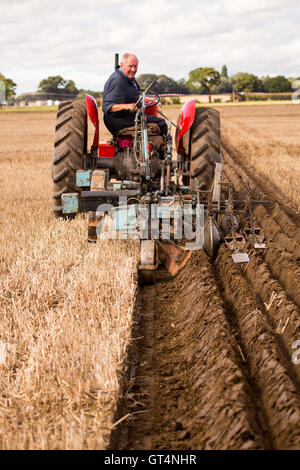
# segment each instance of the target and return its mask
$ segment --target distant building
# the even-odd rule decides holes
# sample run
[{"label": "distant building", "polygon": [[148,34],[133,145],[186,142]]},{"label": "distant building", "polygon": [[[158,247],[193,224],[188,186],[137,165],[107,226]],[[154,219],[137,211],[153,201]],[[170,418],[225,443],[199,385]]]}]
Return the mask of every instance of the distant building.
[{"label": "distant building", "polygon": [[75,94],[50,93],[49,93],[33,92],[35,93],[24,93],[20,95],[16,98],[16,106],[47,106],[58,105],[62,102],[76,99],[77,95]]},{"label": "distant building", "polygon": [[160,94],[159,96],[164,99],[167,103],[172,104],[172,98],[178,97],[180,101],[181,105],[192,99],[195,99],[196,103],[198,102],[205,103],[209,103],[209,97],[211,97],[211,103],[218,102],[216,103],[224,102],[228,102],[232,101],[232,95],[231,93],[225,94],[210,94],[212,95],[204,94],[169,94],[165,93],[167,94]]}]

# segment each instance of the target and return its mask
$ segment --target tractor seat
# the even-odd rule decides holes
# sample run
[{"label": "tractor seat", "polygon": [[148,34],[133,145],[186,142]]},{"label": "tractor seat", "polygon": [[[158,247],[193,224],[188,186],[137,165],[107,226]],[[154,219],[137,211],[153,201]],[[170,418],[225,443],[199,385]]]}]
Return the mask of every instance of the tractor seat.
[{"label": "tractor seat", "polygon": [[[131,126],[131,127],[124,128],[113,133],[115,134],[112,134],[116,137],[131,136],[133,137],[135,133],[135,126]],[[159,135],[160,133],[160,128],[158,124],[154,123],[148,123],[147,125],[148,135]]]}]

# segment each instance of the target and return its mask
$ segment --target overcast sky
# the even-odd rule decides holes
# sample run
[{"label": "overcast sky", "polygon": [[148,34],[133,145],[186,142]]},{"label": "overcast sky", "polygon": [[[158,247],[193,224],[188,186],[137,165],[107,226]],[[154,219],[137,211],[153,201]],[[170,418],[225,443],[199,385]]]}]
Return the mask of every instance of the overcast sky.
[{"label": "overcast sky", "polygon": [[271,75],[300,76],[300,0],[67,0],[0,0],[0,72],[17,82],[17,94],[36,90],[41,79],[54,75],[61,75],[66,79],[73,79],[78,88],[102,90],[104,84],[114,67],[114,53],[134,52],[140,60],[139,73],[165,74],[175,79],[187,78],[190,70],[203,66],[212,66],[219,70],[226,63],[230,75],[240,71],[246,71],[260,75]]}]

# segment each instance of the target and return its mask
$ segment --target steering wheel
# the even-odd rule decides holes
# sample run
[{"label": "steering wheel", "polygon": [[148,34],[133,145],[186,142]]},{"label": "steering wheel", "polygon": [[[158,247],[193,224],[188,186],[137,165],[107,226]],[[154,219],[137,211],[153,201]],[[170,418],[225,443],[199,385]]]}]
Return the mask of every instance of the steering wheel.
[{"label": "steering wheel", "polygon": [[160,100],[160,99],[159,95],[155,92],[151,90],[148,90],[147,94],[146,92],[145,103],[145,108],[150,108],[155,106],[159,104]]}]

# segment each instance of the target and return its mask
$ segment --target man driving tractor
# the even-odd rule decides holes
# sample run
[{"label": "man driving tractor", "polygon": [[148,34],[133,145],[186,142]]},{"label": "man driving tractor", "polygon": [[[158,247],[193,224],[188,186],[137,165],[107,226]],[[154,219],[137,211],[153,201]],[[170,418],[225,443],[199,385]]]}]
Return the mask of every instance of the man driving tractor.
[{"label": "man driving tractor", "polygon": [[[133,54],[126,53],[123,56],[120,66],[113,73],[106,82],[104,87],[102,108],[104,113],[104,122],[109,131],[113,134],[122,129],[134,126],[135,114],[137,108],[135,105],[139,98],[139,86],[135,78],[138,68],[138,58]],[[165,136],[167,133],[167,125],[164,119],[151,115],[146,115],[147,123],[155,123],[159,125],[161,135]]]}]

